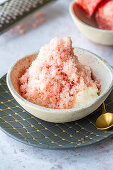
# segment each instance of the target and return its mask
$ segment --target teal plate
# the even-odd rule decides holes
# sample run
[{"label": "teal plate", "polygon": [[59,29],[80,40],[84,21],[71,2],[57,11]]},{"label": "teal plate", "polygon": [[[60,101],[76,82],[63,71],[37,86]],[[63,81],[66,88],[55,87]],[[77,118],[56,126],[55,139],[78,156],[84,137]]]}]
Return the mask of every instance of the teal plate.
[{"label": "teal plate", "polygon": [[[59,123],[61,124],[47,122],[39,119],[33,116],[23,109],[15,100],[9,91],[6,82],[6,75],[0,79],[0,125],[1,129],[9,135],[17,140],[26,144],[42,148],[51,149],[60,149],[75,148],[92,144],[99,142],[112,136],[113,132],[113,128],[107,131],[103,131],[97,130],[95,126],[95,122],[97,118],[102,112],[101,107],[100,107],[94,112],[88,116],[83,119],[80,120],[67,123]],[[112,112],[113,112],[113,90],[112,92],[105,102],[107,111]]]}]

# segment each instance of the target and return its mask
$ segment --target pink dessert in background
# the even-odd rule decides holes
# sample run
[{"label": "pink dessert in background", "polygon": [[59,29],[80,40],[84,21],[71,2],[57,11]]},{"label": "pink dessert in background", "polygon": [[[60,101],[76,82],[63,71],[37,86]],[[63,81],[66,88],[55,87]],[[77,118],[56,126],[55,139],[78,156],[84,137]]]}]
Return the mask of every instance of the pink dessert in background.
[{"label": "pink dessert in background", "polygon": [[89,87],[93,87],[97,89],[99,93],[100,89],[100,81],[96,79],[97,78],[93,75],[92,70],[89,66],[83,65],[79,62],[78,57],[74,55],[71,38],[67,37],[63,37],[65,38],[55,38],[50,41],[50,43],[41,48],[37,57],[32,63],[31,65],[20,78],[19,80],[20,84],[20,91],[22,96],[27,100],[35,104],[49,108],[58,109],[69,109],[74,107],[74,102],[76,101],[76,97],[79,92],[81,92]]},{"label": "pink dessert in background", "polygon": [[99,6],[96,12],[96,19],[98,26],[100,29],[109,30],[113,30],[113,0],[104,0]]},{"label": "pink dessert in background", "polygon": [[95,10],[97,7],[101,2],[102,1],[104,0],[77,0],[75,3],[79,5],[86,13],[89,18],[94,14]]}]

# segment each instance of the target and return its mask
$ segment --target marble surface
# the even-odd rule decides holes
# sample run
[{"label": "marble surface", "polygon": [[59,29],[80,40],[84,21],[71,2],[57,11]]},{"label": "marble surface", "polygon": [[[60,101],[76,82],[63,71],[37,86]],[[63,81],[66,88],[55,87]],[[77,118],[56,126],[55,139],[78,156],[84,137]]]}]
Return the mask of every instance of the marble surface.
[{"label": "marble surface", "polygon": [[[25,145],[11,138],[5,134],[0,130],[0,170],[24,170],[24,169],[28,170],[32,169],[33,170],[76,170],[74,169],[81,170],[113,170],[113,138],[109,139],[105,142],[87,147],[80,148],[69,150],[45,150]],[[102,57],[106,60],[113,66],[113,47],[109,47],[100,45],[99,44],[95,44],[86,39],[79,31],[74,24],[69,14],[68,10],[69,4],[72,0],[59,0],[42,8],[41,11],[45,13],[46,17],[46,22],[40,25],[38,28],[29,30],[26,34],[22,36],[17,33],[13,34],[8,32],[0,36],[0,77],[4,75],[8,70],[12,63],[17,59],[26,55],[32,53],[36,52],[41,46],[50,41],[51,38],[57,36],[67,36],[65,35],[71,36],[73,42],[73,46],[81,47],[89,50],[97,54]]]}]

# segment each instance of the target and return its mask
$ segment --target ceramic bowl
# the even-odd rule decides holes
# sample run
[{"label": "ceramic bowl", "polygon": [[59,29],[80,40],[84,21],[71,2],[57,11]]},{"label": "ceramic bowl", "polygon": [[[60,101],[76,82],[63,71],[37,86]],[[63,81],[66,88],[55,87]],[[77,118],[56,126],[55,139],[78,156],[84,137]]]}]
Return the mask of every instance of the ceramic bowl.
[{"label": "ceramic bowl", "polygon": [[75,3],[76,1],[76,0],[72,2],[71,1],[69,8],[70,13],[73,20],[76,25],[81,32],[82,33],[90,40],[96,43],[102,44],[105,45],[113,45],[113,31],[107,30],[103,30],[98,28],[97,25],[96,20],[95,22],[95,17],[90,18],[92,19],[87,18],[87,17],[83,10]]},{"label": "ceramic bowl", "polygon": [[13,96],[20,105],[27,111],[33,115],[41,119],[51,122],[61,123],[64,122],[68,122],[80,119],[88,115],[98,108],[106,98],[107,98],[111,91],[113,87],[113,71],[111,67],[99,57],[96,55],[84,49],[76,48],[74,48],[74,52],[76,56],[77,55],[81,63],[84,64],[91,66],[91,67],[93,70],[96,77],[101,79],[101,83],[102,87],[100,96],[91,102],[86,105],[82,106],[78,108],[66,109],[53,109],[42,107],[38,105],[32,103],[26,100],[22,97],[21,96],[19,90],[18,79],[23,73],[30,65],[32,61],[36,58],[37,54],[31,55],[30,55],[19,60],[9,69],[7,76],[7,84],[9,89]]}]

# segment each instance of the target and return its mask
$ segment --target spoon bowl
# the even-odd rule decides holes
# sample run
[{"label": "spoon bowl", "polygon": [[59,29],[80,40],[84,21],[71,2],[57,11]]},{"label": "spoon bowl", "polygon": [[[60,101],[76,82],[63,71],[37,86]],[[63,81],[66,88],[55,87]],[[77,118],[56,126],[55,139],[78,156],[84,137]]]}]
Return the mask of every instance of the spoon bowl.
[{"label": "spoon bowl", "polygon": [[112,113],[107,112],[98,117],[98,119],[96,121],[96,127],[101,130],[105,130],[111,128],[113,125],[113,113]]}]

